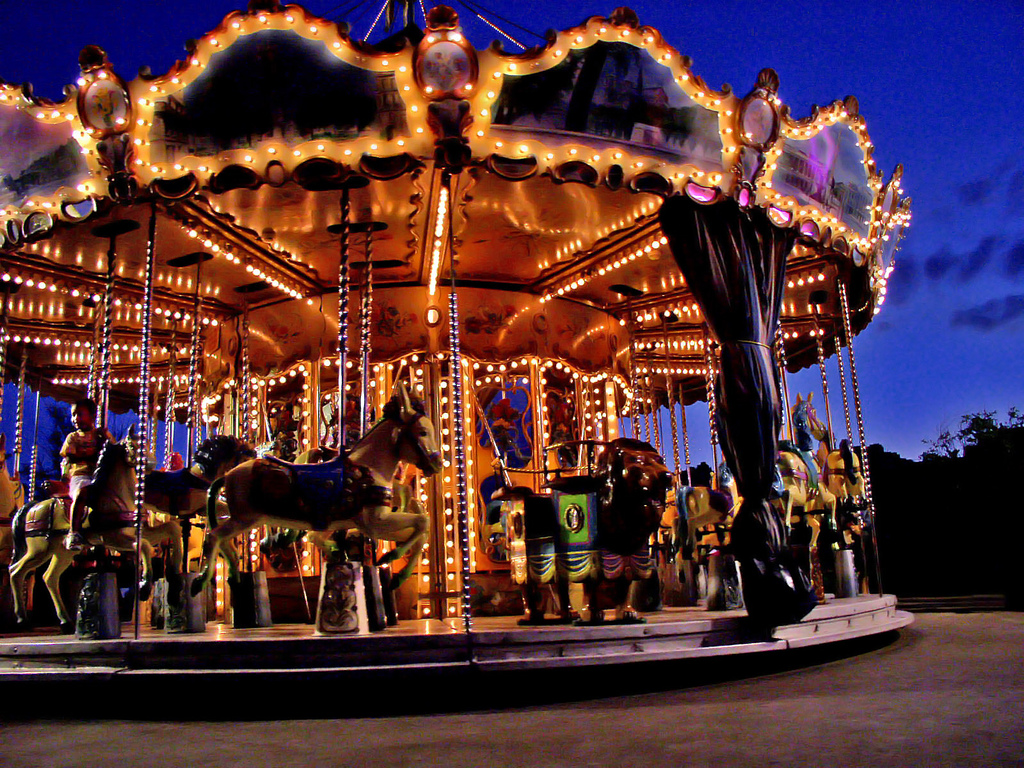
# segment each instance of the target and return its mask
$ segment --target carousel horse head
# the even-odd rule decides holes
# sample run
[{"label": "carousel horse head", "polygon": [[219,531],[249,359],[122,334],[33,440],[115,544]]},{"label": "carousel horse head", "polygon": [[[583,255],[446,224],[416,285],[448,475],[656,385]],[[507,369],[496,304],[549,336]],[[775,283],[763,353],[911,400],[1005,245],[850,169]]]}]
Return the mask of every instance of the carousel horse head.
[{"label": "carousel horse head", "polygon": [[221,476],[234,467],[247,460],[255,458],[256,453],[248,444],[236,437],[225,435],[218,435],[204,440],[196,453],[195,460],[205,477],[210,480]]},{"label": "carousel horse head", "polygon": [[613,551],[626,554],[634,553],[658,529],[665,510],[667,491],[673,480],[673,476],[656,450],[649,443],[627,438],[619,438],[608,443],[599,460],[599,475],[604,477],[606,485],[601,495],[600,528],[604,545]]},{"label": "carousel horse head", "polygon": [[827,434],[827,428],[817,415],[812,402],[813,393],[809,393],[806,400],[802,400],[799,394],[791,412],[791,417],[795,436],[798,447],[802,450],[810,451],[813,447],[812,440],[825,441]]},{"label": "carousel horse head", "polygon": [[121,442],[108,441],[104,444],[98,459],[92,485],[88,486],[89,505],[98,513],[104,505],[102,499],[112,500],[114,504],[122,504],[133,510],[136,485],[135,460],[136,443],[133,426]]},{"label": "carousel horse head", "polygon": [[436,474],[442,468],[442,459],[436,437],[434,425],[427,416],[423,402],[410,394],[404,382],[398,382],[395,386],[392,396],[383,409],[383,418],[400,425],[395,435],[395,446],[400,460],[414,465],[428,476]]}]

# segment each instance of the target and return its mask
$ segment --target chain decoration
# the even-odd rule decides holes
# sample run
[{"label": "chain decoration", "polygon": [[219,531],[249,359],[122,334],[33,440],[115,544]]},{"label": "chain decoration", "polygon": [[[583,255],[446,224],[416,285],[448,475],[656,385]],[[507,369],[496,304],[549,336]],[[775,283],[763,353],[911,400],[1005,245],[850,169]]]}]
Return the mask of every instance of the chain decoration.
[{"label": "chain decoration", "polygon": [[838,367],[842,389],[843,406],[847,437],[851,445],[854,443],[850,409],[849,405],[847,381],[844,362],[838,337],[835,342],[835,348]]}]

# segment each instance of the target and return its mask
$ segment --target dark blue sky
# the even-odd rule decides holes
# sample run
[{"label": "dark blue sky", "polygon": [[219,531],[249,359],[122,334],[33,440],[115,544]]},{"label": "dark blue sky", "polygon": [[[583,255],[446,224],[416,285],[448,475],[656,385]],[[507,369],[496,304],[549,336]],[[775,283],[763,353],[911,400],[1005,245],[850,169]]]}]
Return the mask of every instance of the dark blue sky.
[{"label": "dark blue sky", "polygon": [[[741,94],[751,87],[759,69],[771,65],[781,76],[781,95],[797,117],[806,115],[812,105],[855,94],[877,150],[874,156],[887,175],[898,161],[905,165],[904,187],[914,199],[913,220],[882,312],[854,344],[864,397],[867,439],[915,458],[922,450],[921,442],[968,411],[1024,406],[1024,214],[1024,145],[1019,136],[1024,103],[1024,3],[989,0],[985,2],[814,2],[760,3],[720,0],[714,3],[633,2],[642,22],[659,28],[671,44],[694,59],[694,70],[715,87],[728,81]],[[227,12],[245,6],[244,0],[199,2],[83,0],[5,4],[0,17],[0,77],[11,82],[33,81],[39,94],[59,99],[62,85],[76,79],[78,50],[90,42],[104,47],[120,73],[130,80],[142,64],[162,73],[183,53],[182,43],[215,27]],[[535,32],[575,25],[588,15],[610,13],[614,4],[535,2],[499,3],[488,0],[487,7]],[[308,0],[309,11],[332,18],[351,3]],[[816,369],[790,378],[791,392],[819,389]],[[477,46],[484,47],[495,35],[478,23],[466,25]],[[354,23],[354,34],[363,35],[378,6]],[[528,45],[537,41],[525,33],[505,28]],[[837,395],[833,417],[842,421]],[[455,5],[466,20],[467,8]]]}]

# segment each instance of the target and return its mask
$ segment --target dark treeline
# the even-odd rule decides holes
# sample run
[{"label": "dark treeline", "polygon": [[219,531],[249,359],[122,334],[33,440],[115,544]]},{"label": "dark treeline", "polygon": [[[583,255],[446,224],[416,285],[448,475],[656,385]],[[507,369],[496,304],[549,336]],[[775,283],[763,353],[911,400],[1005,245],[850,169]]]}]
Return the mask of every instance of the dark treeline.
[{"label": "dark treeline", "polygon": [[1005,594],[1009,608],[1024,609],[1024,575],[1021,552],[1024,543],[1024,504],[1020,487],[1024,479],[1024,415],[1011,408],[1006,420],[999,421],[993,411],[964,415],[957,430],[943,430],[917,461],[906,459],[876,444],[869,447],[869,465],[877,516],[877,530],[885,591],[904,596],[942,596],[980,594]]}]

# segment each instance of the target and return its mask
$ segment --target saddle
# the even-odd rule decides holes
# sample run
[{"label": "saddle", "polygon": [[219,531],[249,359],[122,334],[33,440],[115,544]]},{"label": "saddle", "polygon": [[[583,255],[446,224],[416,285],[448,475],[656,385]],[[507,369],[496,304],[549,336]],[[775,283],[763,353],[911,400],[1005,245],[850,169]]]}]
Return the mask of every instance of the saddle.
[{"label": "saddle", "polygon": [[176,515],[183,511],[188,512],[192,510],[186,509],[190,495],[194,491],[207,491],[210,484],[204,479],[195,475],[186,467],[175,471],[154,471],[147,474],[145,488],[145,503],[160,507],[164,506],[161,502],[166,498],[168,502],[167,508],[170,513]]},{"label": "saddle", "polygon": [[52,498],[52,503],[42,503],[31,509],[25,511],[25,536],[29,537],[65,535],[70,528],[70,513],[71,501],[68,496]]},{"label": "saddle", "polygon": [[326,530],[330,520],[329,511],[334,510],[341,511],[340,519],[348,519],[355,516],[362,507],[390,505],[392,500],[392,492],[390,487],[375,485],[370,471],[364,466],[351,462],[345,454],[327,462],[316,464],[296,464],[271,456],[265,456],[264,460],[287,471],[291,479],[295,502],[316,530]]}]

